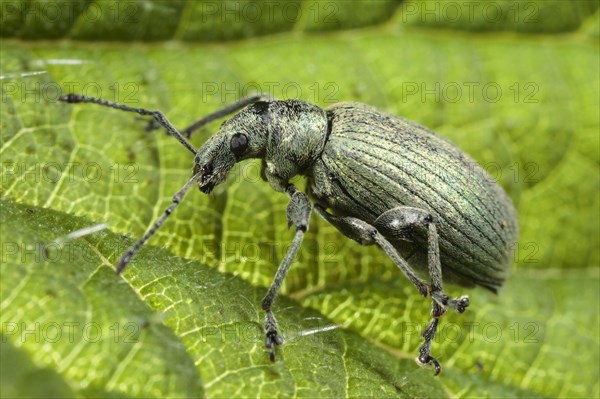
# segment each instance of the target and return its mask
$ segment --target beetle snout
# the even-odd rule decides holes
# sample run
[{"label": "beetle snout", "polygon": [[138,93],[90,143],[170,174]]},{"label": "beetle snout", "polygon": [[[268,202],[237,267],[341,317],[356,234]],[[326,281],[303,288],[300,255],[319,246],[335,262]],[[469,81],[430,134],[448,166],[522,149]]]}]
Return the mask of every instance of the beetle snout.
[{"label": "beetle snout", "polygon": [[231,169],[235,164],[235,157],[224,143],[224,141],[221,137],[213,136],[198,152],[194,160],[193,175],[200,174],[198,184],[200,191],[207,194],[211,192],[213,188],[223,182]]},{"label": "beetle snout", "polygon": [[208,193],[214,188],[214,184],[211,182],[214,172],[213,162],[204,163],[197,159],[194,162],[192,175],[201,174],[198,182],[199,189],[204,193]]},{"label": "beetle snout", "polygon": [[206,184],[212,176],[213,171],[213,167],[212,164],[203,165],[200,169],[202,173],[201,178],[201,183]]},{"label": "beetle snout", "polygon": [[214,169],[212,163],[211,163],[200,166],[201,165],[196,164],[194,168],[194,174],[201,173],[201,176],[199,182],[199,188],[203,193],[207,194],[211,192],[215,185],[211,180],[213,176]]}]

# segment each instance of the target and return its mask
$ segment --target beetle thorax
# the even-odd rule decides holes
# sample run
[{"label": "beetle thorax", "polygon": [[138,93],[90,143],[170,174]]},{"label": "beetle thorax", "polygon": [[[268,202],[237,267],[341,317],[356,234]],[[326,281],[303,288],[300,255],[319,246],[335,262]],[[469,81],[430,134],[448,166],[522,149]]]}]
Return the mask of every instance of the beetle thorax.
[{"label": "beetle thorax", "polygon": [[325,111],[316,106],[300,100],[271,101],[264,115],[268,133],[264,161],[264,166],[267,179],[275,189],[280,190],[295,175],[302,174],[313,165],[315,161],[322,153],[327,137],[327,117]]}]

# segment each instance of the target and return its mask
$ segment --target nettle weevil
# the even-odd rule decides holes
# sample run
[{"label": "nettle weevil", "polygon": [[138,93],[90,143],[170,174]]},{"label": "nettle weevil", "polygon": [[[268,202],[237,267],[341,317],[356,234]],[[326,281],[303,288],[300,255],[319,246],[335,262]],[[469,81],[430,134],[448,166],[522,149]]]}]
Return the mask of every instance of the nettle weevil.
[{"label": "nettle weevil", "polygon": [[[172,204],[139,241],[124,254],[116,266],[116,272],[120,274],[139,249],[156,231],[181,201],[185,193],[196,183],[205,194],[224,181],[235,163],[251,158],[262,158],[261,176],[277,191],[287,193],[291,200],[287,208],[288,227],[296,227],[293,240],[261,305],[265,313],[265,343],[272,361],[275,357],[275,346],[283,344],[272,309],[274,300],[307,231],[312,202],[317,213],[346,236],[364,245],[378,245],[424,296],[432,297],[432,319],[423,333],[424,342],[420,347],[417,359],[420,364],[433,366],[437,376],[442,368],[429,350],[440,318],[449,307],[461,314],[469,304],[469,297],[452,298],[443,291],[442,279],[468,287],[478,285],[495,292],[506,278],[510,265],[510,247],[518,238],[517,215],[510,200],[503,190],[479,165],[456,146],[427,128],[403,118],[385,113],[364,104],[351,102],[338,103],[324,109],[300,100],[278,101],[262,95],[248,97],[208,115],[194,123],[180,133],[161,112],[146,110],[91,97],[69,94],[59,100],[70,103],[94,103],[151,117],[194,154],[192,178],[174,195]],[[193,132],[209,122],[237,112],[197,151],[187,140]],[[297,174],[307,178],[307,193],[300,191],[288,181]],[[428,284],[419,275],[429,275]]]}]

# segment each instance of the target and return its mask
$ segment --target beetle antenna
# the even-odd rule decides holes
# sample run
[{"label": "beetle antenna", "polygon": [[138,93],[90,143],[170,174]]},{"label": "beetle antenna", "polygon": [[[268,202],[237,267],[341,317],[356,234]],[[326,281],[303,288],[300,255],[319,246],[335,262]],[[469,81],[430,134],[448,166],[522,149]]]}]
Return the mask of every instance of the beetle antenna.
[{"label": "beetle antenna", "polygon": [[196,156],[197,151],[187,140],[167,119],[160,111],[153,111],[141,108],[136,108],[128,106],[124,104],[114,102],[94,97],[92,97],[71,93],[60,97],[59,96],[59,101],[70,103],[93,103],[124,111],[137,113],[141,115],[150,115],[161,125],[166,128],[169,134],[173,136],[190,151]]},{"label": "beetle antenna", "polygon": [[174,196],[171,204],[160,217],[144,235],[141,239],[136,242],[133,246],[129,248],[125,254],[121,257],[116,266],[116,274],[120,274],[125,268],[127,266],[131,259],[145,243],[148,239],[152,237],[179,204],[184,196],[196,181],[200,179],[202,172],[199,172],[192,177]]},{"label": "beetle antenna", "polygon": [[182,130],[182,135],[189,139],[194,131],[215,120],[216,120],[240,110],[250,104],[262,101],[273,101],[274,97],[264,94],[258,94],[243,98],[212,113],[201,118]]}]

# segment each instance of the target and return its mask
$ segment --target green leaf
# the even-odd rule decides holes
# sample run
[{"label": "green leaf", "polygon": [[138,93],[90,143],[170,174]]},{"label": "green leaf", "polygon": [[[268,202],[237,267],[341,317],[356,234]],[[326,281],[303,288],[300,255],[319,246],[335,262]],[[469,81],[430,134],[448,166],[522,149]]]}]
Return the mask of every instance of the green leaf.
[{"label": "green leaf", "polygon": [[[600,97],[597,5],[581,2],[493,2],[504,10],[535,6],[539,12],[536,24],[520,25],[509,19],[486,25],[481,19],[452,20],[438,12],[436,23],[413,16],[415,3],[383,3],[301,2],[304,17],[297,19],[222,21],[222,13],[203,21],[197,13],[213,2],[123,2],[146,7],[133,24],[110,19],[110,2],[86,2],[88,8],[105,7],[96,23],[80,11],[77,18],[44,25],[19,13],[3,14],[2,37],[102,39],[108,40],[227,40],[284,32],[288,33],[219,45],[161,44],[2,41],[0,130],[1,194],[1,387],[3,396],[116,397],[400,396],[405,397],[599,397],[599,279]],[[111,272],[116,259],[161,214],[190,175],[193,157],[162,130],[146,131],[147,122],[133,115],[93,105],[69,105],[55,102],[60,94],[76,92],[163,111],[179,128],[223,105],[253,91],[269,92],[280,98],[298,97],[324,107],[339,100],[362,101],[429,126],[471,153],[506,188],[520,211],[521,233],[511,277],[499,295],[448,286],[450,294],[470,294],[472,305],[463,315],[445,314],[433,350],[445,367],[439,378],[413,362],[431,307],[376,248],[358,246],[315,217],[274,309],[288,340],[278,352],[279,361],[271,365],[262,344],[260,302],[292,238],[285,221],[286,198],[260,180],[258,161],[239,164],[228,181],[207,198],[194,189],[120,279]],[[466,31],[575,32],[564,36],[437,31],[416,26],[443,27]],[[75,230],[108,222],[107,229],[56,245],[55,241]],[[379,23],[389,17],[388,22],[374,28],[321,35],[314,32]],[[219,120],[201,131],[192,140],[197,147],[219,128]],[[39,7],[43,1],[17,3],[18,7]],[[338,9],[333,26],[323,18]],[[448,7],[452,1],[419,5]]]},{"label": "green leaf", "polygon": [[[279,303],[280,326],[287,342],[278,362],[271,363],[263,348],[261,317],[255,305],[266,291],[200,263],[177,258],[163,250],[146,247],[122,280],[113,274],[112,265],[130,240],[105,230],[61,243],[54,238],[91,225],[89,221],[62,213],[3,200],[0,217],[2,221],[2,364],[22,365],[16,370],[10,368],[2,374],[3,391],[22,398],[33,392],[56,392],[56,396],[111,397],[169,397],[294,396],[438,396],[444,393],[429,371],[418,369],[412,360],[398,359],[350,332],[341,329],[317,312],[284,298]],[[36,376],[36,384],[23,384],[31,376]]]},{"label": "green leaf", "polygon": [[237,0],[157,1],[132,0],[125,2],[93,1],[83,0],[63,1],[32,0],[20,2],[4,2],[2,9],[2,25],[0,33],[3,37],[16,37],[26,39],[68,38],[78,40],[150,41],[177,40],[206,42],[247,38],[283,32],[326,31],[361,27],[387,22],[391,25],[407,25],[475,31],[510,31],[547,33],[575,31],[598,9],[598,2],[587,0],[498,0],[491,3],[483,2],[444,0],[409,1],[387,0],[368,1],[326,0],[293,0],[282,2],[267,0],[241,1]]}]

